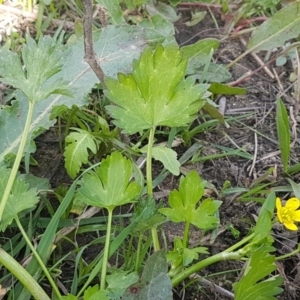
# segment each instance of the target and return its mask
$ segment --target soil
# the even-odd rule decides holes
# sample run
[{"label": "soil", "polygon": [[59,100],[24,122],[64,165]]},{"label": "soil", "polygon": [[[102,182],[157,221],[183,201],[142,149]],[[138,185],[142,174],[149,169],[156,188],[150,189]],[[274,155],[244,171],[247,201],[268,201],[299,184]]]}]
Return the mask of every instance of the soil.
[{"label": "soil", "polygon": [[[275,113],[275,101],[282,91],[286,91],[281,96],[286,105],[295,108],[288,78],[292,68],[291,64],[281,67],[271,64],[267,67],[278,75],[278,80],[271,78],[262,69],[237,85],[247,89],[247,93],[243,95],[226,97],[225,117],[245,116],[241,119],[228,121],[228,128],[220,124],[216,129],[199,134],[195,138],[204,145],[202,155],[208,155],[222,153],[214,145],[232,148],[240,147],[256,157],[253,161],[238,156],[230,156],[183,166],[188,169],[196,169],[202,178],[210,183],[209,191],[215,199],[220,196],[223,203],[220,209],[220,215],[221,223],[218,235],[212,243],[209,235],[201,240],[201,233],[193,228],[191,235],[191,244],[196,245],[200,243],[208,247],[211,253],[216,253],[237,242],[237,238],[227,229],[227,224],[232,224],[240,233],[240,237],[245,236],[251,228],[255,221],[261,205],[254,202],[242,202],[240,193],[225,195],[219,195],[226,180],[230,182],[231,187],[251,187],[260,179],[278,186],[287,184],[283,175],[276,132]],[[219,13],[215,15],[219,29],[209,14],[197,25],[189,27],[184,24],[190,19],[190,11],[181,11],[182,17],[176,24],[176,37],[179,44],[184,45],[193,43],[201,39],[213,37],[222,40],[220,47],[214,55],[214,62],[227,64],[233,60],[245,51],[245,47],[239,38],[225,38],[224,24]],[[225,295],[222,291],[232,291],[232,284],[238,276],[242,275],[243,264],[239,262],[222,262],[205,269],[200,275],[210,282],[202,282],[198,277],[192,285],[187,282],[174,290],[174,299],[199,300],[224,299],[233,299]],[[34,156],[39,165],[31,169],[36,176],[49,178],[52,188],[56,188],[62,185],[68,187],[71,181],[64,168],[63,156],[60,152],[56,127],[36,139],[37,151]],[[299,255],[278,263],[278,272],[285,278],[284,292],[277,298],[283,300],[295,300],[300,298],[300,284]],[[231,69],[232,82],[239,80],[246,72],[257,70],[261,66],[249,54]],[[282,254],[290,247],[294,249],[298,241],[298,234],[287,236],[279,229],[274,234],[278,254]],[[167,201],[164,193],[178,187],[179,177],[170,176],[156,189],[158,201]],[[164,230],[168,242],[171,247],[175,236],[182,236],[183,228],[179,225],[165,223]],[[299,162],[300,157],[299,140],[295,136],[292,150],[291,163]],[[66,283],[73,273],[72,260],[64,264],[62,277]],[[84,258],[88,263],[99,253],[99,248],[95,246],[86,251]],[[78,244],[84,244],[94,237],[86,235],[77,239]],[[188,148],[182,145],[178,149],[179,155]],[[71,246],[63,244],[63,252],[67,253]],[[155,171],[160,172],[161,168],[158,164]],[[292,179],[298,181],[297,174]],[[270,168],[274,168],[272,172],[267,173]]]}]

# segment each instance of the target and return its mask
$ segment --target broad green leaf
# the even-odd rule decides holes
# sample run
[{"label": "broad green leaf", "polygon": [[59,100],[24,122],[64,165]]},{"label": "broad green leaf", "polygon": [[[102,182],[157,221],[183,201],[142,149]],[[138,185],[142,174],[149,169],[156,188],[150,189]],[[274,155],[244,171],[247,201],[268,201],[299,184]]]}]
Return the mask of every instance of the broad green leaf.
[{"label": "broad green leaf", "polygon": [[190,45],[184,46],[180,49],[183,51],[183,56],[189,60],[189,64],[193,64],[197,61],[199,65],[204,65],[207,59],[211,57],[210,54],[212,49],[214,50],[218,49],[220,42],[219,40],[211,38],[206,38],[208,39],[202,39],[195,43]]},{"label": "broad green leaf", "polygon": [[89,205],[99,207],[103,207],[108,209],[112,209],[117,206],[129,203],[134,202],[141,189],[135,182],[129,182],[132,174],[132,166],[130,161],[118,152],[114,152],[100,163],[102,164],[94,170],[84,174],[79,183],[80,187],[78,190],[78,196],[80,200]]},{"label": "broad green leaf", "polygon": [[224,84],[218,83],[212,83],[209,88],[209,91],[213,93],[213,94],[232,95],[244,95],[246,92],[246,88],[234,87]]},{"label": "broad green leaf", "polygon": [[110,300],[111,298],[107,296],[108,294],[108,292],[99,289],[99,285],[95,285],[95,286],[87,288],[85,292],[84,293],[83,300]]},{"label": "broad green leaf", "polygon": [[[11,192],[4,210],[4,213],[0,225],[0,231],[5,231],[8,225],[12,223],[13,219],[17,218],[19,213],[31,208],[34,208],[37,203],[39,199],[37,195],[37,190],[34,188],[30,188],[28,183],[24,180],[24,176],[22,177],[18,176],[15,181]],[[0,168],[0,199],[2,199],[3,194],[6,187],[11,170],[2,165]]]},{"label": "broad green leaf", "polygon": [[165,38],[162,44],[164,46],[168,44],[172,44],[176,45],[177,44],[174,40],[175,30],[173,24],[168,21],[161,16],[159,15],[153,15],[153,16],[146,18],[143,19],[141,23],[139,23],[139,26],[145,28],[145,29],[150,28],[151,30],[155,30],[157,32],[162,36]]},{"label": "broad green leaf", "polygon": [[198,79],[197,80],[209,82],[223,82],[228,81],[231,77],[231,73],[222,65],[221,64],[209,63],[207,70],[205,70],[205,66],[204,65],[200,65],[200,67],[198,63],[194,65],[189,64],[187,71],[188,78],[192,78],[194,80]]},{"label": "broad green leaf", "polygon": [[27,36],[26,41],[22,48],[22,56],[23,66],[21,62],[21,57],[17,54],[9,50],[4,50],[0,49],[0,73],[1,81],[6,84],[11,85],[23,91],[30,101],[35,102],[46,99],[52,94],[59,94],[70,95],[70,93],[67,89],[67,85],[59,78],[55,81],[48,81],[52,76],[60,72],[62,68],[66,53],[67,47],[62,45],[54,38],[48,37],[50,36],[41,37],[37,43],[31,37]]},{"label": "broad green leaf", "polygon": [[276,300],[275,296],[282,292],[280,286],[283,282],[283,278],[278,275],[262,280],[276,270],[275,257],[269,254],[263,246],[258,248],[253,252],[247,265],[246,269],[242,278],[239,282],[233,284],[234,291],[236,300],[251,300],[255,299],[266,300]]},{"label": "broad green leaf", "polygon": [[290,133],[289,120],[287,112],[284,104],[281,99],[277,99],[276,104],[276,123],[278,138],[281,155],[283,167],[286,172],[289,164],[290,148]]},{"label": "broad green leaf", "polygon": [[179,18],[179,17],[176,12],[176,10],[169,5],[166,4],[161,2],[148,1],[148,2],[145,6],[146,10],[149,14],[150,16],[159,15],[171,23],[172,23],[176,22]]},{"label": "broad green leaf", "polygon": [[64,155],[65,159],[65,166],[68,173],[71,178],[75,178],[80,169],[81,165],[88,163],[88,159],[89,155],[88,150],[89,148],[92,152],[92,153],[96,154],[98,147],[97,142],[93,135],[89,132],[78,128],[71,128],[78,132],[72,132],[67,136],[65,140],[66,144]]},{"label": "broad green leaf", "polygon": [[[177,175],[179,175],[180,172],[179,167],[180,169],[180,164],[178,160],[177,159],[177,153],[173,150],[169,148],[162,146],[157,146],[152,148],[152,155],[154,159],[159,161],[163,163],[165,169],[169,170],[172,174]],[[140,150],[145,153],[147,148],[147,147]]]},{"label": "broad green leaf", "polygon": [[[75,44],[64,46],[68,48],[62,54],[61,59],[64,63],[62,71],[53,76],[49,82],[55,83],[59,78],[68,83],[69,89],[74,93],[74,98],[67,97],[63,95],[53,95],[42,101],[37,102],[35,106],[27,144],[24,152],[31,153],[35,151],[34,144],[31,142],[35,137],[55,124],[55,119],[56,115],[51,116],[51,112],[55,106],[64,106],[67,108],[76,105],[80,107],[87,104],[87,95],[99,80],[84,59],[84,51],[83,38],[79,38]],[[94,50],[99,59],[105,75],[112,77],[116,77],[118,72],[129,73],[132,69],[132,60],[139,58],[141,52],[150,44],[155,46],[158,42],[163,42],[165,38],[158,30],[151,28],[146,29],[138,26],[124,25],[120,27],[110,25],[104,30],[94,32]],[[0,111],[0,163],[10,153],[16,153],[23,131],[28,108],[28,99],[22,92],[18,91],[14,94],[16,99],[12,101],[11,105],[3,106]],[[17,58],[13,58],[14,61],[11,66],[12,78],[16,78],[13,76],[20,76],[22,67]],[[0,60],[7,59],[5,56],[1,55]],[[16,77],[17,82],[20,77]],[[16,72],[12,69],[16,68]]]},{"label": "broad green leaf", "polygon": [[117,105],[110,105],[106,107],[110,114],[116,120],[113,122],[125,132],[131,134],[160,125],[173,127],[182,126],[189,123],[194,119],[197,112],[206,102],[202,98],[209,85],[195,85],[193,80],[188,79],[184,79],[187,61],[182,57],[182,53],[177,47],[171,46],[163,47],[159,45],[153,53],[149,48],[143,53],[139,61],[135,61],[133,67],[133,73],[128,75],[122,74],[118,74],[118,80],[111,78],[107,78],[106,82],[108,90],[105,90],[107,97]]},{"label": "broad green leaf", "polygon": [[117,299],[122,296],[127,288],[138,281],[139,277],[137,272],[134,272],[128,273],[128,271],[121,271],[121,270],[109,275],[107,275],[107,281],[108,285],[107,289],[110,293],[111,298],[116,299]]},{"label": "broad green leaf", "polygon": [[214,215],[217,211],[220,205],[221,205],[221,201],[214,200],[210,199],[205,199],[205,200],[201,202],[200,206],[198,207],[196,211],[193,212],[191,223],[201,229],[211,229],[216,227],[219,223],[219,219],[215,216]]},{"label": "broad green leaf", "polygon": [[173,300],[172,286],[170,278],[168,275],[168,268],[165,251],[161,250],[154,253],[147,261],[145,266],[140,280],[135,284],[131,286],[127,289],[122,297],[122,300]]},{"label": "broad green leaf", "polygon": [[295,38],[299,36],[300,32],[300,2],[296,1],[286,6],[276,13],[269,19],[261,25],[253,32],[250,40],[248,44],[248,48],[252,50],[258,51],[263,50],[271,50],[276,47],[280,47],[284,45],[286,41]]},{"label": "broad green leaf", "polygon": [[163,208],[159,209],[160,212],[170,218],[171,221],[176,222],[193,222],[193,216],[196,211],[196,205],[204,194],[204,188],[207,182],[201,180],[197,172],[193,170],[185,177],[181,177],[179,187],[179,191],[175,190],[172,191],[169,196],[169,203],[171,208]]},{"label": "broad green leaf", "polygon": [[119,2],[119,0],[97,0],[97,3],[103,5],[108,11],[109,16],[111,20],[112,24],[117,25],[124,23],[125,23],[122,12]]}]

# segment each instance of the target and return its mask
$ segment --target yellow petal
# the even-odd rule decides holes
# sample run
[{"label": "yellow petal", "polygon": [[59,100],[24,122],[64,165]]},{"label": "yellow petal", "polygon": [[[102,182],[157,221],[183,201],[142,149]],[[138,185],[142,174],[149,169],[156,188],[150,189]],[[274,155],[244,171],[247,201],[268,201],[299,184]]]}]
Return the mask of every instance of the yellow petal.
[{"label": "yellow petal", "polygon": [[292,217],[294,221],[300,222],[300,210],[298,210],[294,212],[293,213]]},{"label": "yellow petal", "polygon": [[287,201],[285,206],[291,210],[297,210],[299,208],[300,204],[300,200],[297,198],[291,198]]},{"label": "yellow petal", "polygon": [[276,198],[276,208],[277,210],[281,210],[282,208],[281,199],[280,198]]},{"label": "yellow petal", "polygon": [[285,221],[284,226],[288,229],[293,231],[297,231],[298,229],[298,227],[293,223],[286,223]]}]

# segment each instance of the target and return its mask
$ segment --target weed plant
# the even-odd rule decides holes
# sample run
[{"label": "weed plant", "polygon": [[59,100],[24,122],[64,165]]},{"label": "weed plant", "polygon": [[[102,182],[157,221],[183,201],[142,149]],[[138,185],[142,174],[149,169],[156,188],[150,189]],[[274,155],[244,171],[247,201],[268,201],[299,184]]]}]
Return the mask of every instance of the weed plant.
[{"label": "weed plant", "polygon": [[[105,74],[105,84],[97,87],[100,92],[101,105],[88,106],[88,95],[98,82],[93,73],[83,60],[83,38],[76,38],[63,45],[63,33],[58,32],[54,37],[42,36],[35,40],[28,36],[20,54],[15,53],[5,47],[0,50],[0,76],[3,83],[16,89],[12,101],[3,105],[0,112],[0,178],[0,230],[6,235],[11,228],[17,228],[17,234],[8,241],[0,245],[0,292],[10,299],[127,299],[173,299],[171,290],[210,265],[226,260],[246,261],[244,273],[232,286],[235,300],[272,299],[282,291],[283,278],[276,272],[276,261],[292,256],[300,251],[300,246],[284,256],[276,256],[272,231],[273,224],[278,221],[288,230],[297,230],[300,219],[300,187],[289,179],[294,196],[284,204],[270,187],[259,182],[243,194],[245,202],[258,194],[263,196],[255,201],[262,203],[257,221],[246,236],[220,253],[211,254],[208,248],[200,244],[194,247],[190,246],[190,231],[192,225],[204,234],[216,234],[220,225],[219,210],[223,201],[204,195],[208,184],[195,170],[186,173],[183,166],[187,161],[201,161],[201,143],[194,143],[195,135],[219,122],[228,125],[214,101],[217,94],[242,94],[245,90],[223,84],[231,76],[225,66],[214,64],[211,59],[220,42],[214,39],[206,39],[180,49],[170,34],[173,25],[156,13],[137,25],[125,25],[119,1],[97,1],[102,5],[106,5],[112,25],[94,32],[96,51]],[[35,137],[52,126],[56,119],[66,121],[64,148],[65,167],[73,183],[68,189],[54,191],[61,201],[55,211],[47,199],[48,181],[30,175],[30,155],[34,150],[33,141]],[[249,43],[250,50],[267,50],[287,38],[275,26],[285,13],[295,14],[295,7],[300,11],[299,3],[295,2],[276,13],[254,33]],[[276,109],[276,121],[283,168],[286,174],[299,171],[299,165],[289,165],[290,147],[289,121],[284,103],[278,98]],[[178,188],[169,192],[167,205],[158,205],[154,198],[154,188],[170,174],[180,176]],[[174,238],[173,250],[163,243],[163,226],[166,222],[182,223],[184,227],[183,236]],[[73,278],[68,288],[63,288],[59,274],[62,263],[70,256],[75,257]],[[144,4],[173,16],[174,10],[168,5],[155,6],[151,1],[124,1],[129,10]],[[77,246],[76,237],[69,234],[75,230],[79,233],[95,231],[102,234],[83,246]],[[178,137],[184,138],[189,148],[179,159],[172,148]],[[65,240],[74,245],[74,250],[61,258],[56,258],[55,251]],[[97,245],[100,253],[88,264],[82,254],[91,245]],[[222,149],[225,155],[238,155],[251,159],[251,155],[243,149]],[[282,25],[281,30],[299,34],[291,18]],[[153,179],[153,159],[163,165],[163,171]],[[203,118],[206,113],[214,118],[192,128],[193,120]],[[51,219],[41,218],[40,214],[46,202],[50,208]],[[131,205],[133,213],[117,215],[116,209]],[[157,143],[157,137],[162,133],[167,136],[167,143]],[[38,240],[33,244],[38,227],[45,228]],[[230,189],[227,181],[219,195],[227,194]],[[69,218],[69,213],[76,211],[79,215],[75,222]],[[103,217],[92,216],[103,209],[107,212]],[[23,159],[26,173],[18,172]],[[24,252],[27,259],[25,263],[19,263]],[[112,265],[112,256],[119,264]],[[145,173],[141,171],[145,161]],[[300,20],[299,12],[294,19]]]}]

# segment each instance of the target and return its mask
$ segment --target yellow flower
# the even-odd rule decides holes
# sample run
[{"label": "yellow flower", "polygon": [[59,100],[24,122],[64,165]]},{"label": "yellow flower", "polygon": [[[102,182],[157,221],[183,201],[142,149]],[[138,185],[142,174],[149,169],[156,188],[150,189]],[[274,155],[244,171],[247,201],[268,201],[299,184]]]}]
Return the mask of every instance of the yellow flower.
[{"label": "yellow flower", "polygon": [[287,229],[296,231],[298,228],[295,223],[296,222],[300,222],[300,210],[297,209],[300,207],[300,200],[297,198],[291,198],[286,202],[285,206],[282,206],[280,198],[276,198],[276,202],[277,214],[279,220]]}]

